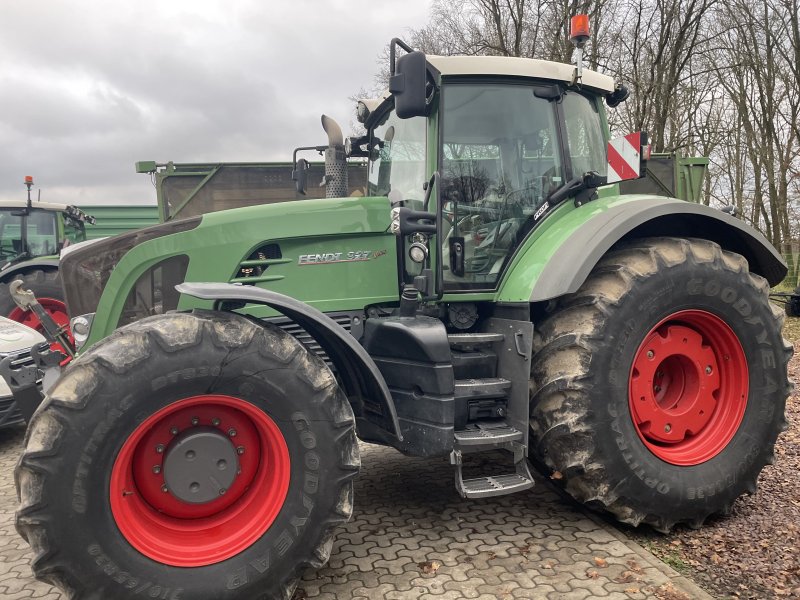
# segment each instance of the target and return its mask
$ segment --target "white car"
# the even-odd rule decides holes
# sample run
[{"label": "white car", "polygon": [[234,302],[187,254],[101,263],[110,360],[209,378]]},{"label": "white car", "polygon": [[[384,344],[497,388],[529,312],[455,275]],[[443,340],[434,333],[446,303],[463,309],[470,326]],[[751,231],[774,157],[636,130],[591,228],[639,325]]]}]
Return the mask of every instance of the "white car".
[{"label": "white car", "polygon": [[[34,364],[30,354],[30,347],[40,343],[45,342],[45,338],[38,332],[21,324],[4,317],[0,317],[0,360],[10,355],[18,355],[15,364]],[[0,429],[24,423],[23,415],[17,406],[11,390],[7,382],[0,376]]]}]

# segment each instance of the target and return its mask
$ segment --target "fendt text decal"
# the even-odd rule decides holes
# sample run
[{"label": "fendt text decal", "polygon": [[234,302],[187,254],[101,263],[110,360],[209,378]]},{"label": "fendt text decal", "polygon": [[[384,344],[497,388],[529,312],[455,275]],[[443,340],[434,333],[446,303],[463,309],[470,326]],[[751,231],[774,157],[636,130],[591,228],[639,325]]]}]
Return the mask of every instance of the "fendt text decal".
[{"label": "fendt text decal", "polygon": [[386,250],[380,250],[372,251],[363,250],[361,251],[337,252],[306,254],[299,255],[298,260],[298,265],[329,264],[347,262],[359,262],[368,261],[374,258],[377,258],[386,254]]}]

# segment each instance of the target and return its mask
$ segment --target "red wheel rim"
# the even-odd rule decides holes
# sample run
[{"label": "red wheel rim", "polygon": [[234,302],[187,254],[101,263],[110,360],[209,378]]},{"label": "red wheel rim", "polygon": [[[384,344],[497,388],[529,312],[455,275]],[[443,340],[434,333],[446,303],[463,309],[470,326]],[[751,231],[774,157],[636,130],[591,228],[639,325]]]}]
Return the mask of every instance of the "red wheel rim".
[{"label": "red wheel rim", "polygon": [[[149,558],[172,566],[195,567],[213,564],[228,559],[249,547],[269,529],[283,506],[288,491],[290,475],[289,453],[283,434],[271,418],[253,405],[238,398],[220,395],[203,395],[184,399],[166,406],[142,422],[125,441],[114,463],[110,484],[111,510],[120,532],[133,547]],[[203,429],[218,437],[225,436],[236,449],[239,471],[229,488],[220,491],[220,496],[204,503],[187,503],[165,488],[168,474],[164,472],[166,458],[182,434],[191,434],[195,427]]]},{"label": "red wheel rim", "polygon": [[700,464],[716,456],[731,440],[739,428],[746,408],[749,383],[748,366],[742,345],[734,332],[722,319],[711,313],[699,310],[686,310],[677,312],[662,320],[648,332],[635,355],[630,373],[629,404],[633,422],[640,439],[655,456],[671,464],[688,466]]},{"label": "red wheel rim", "polygon": [[[71,332],[69,330],[69,318],[65,303],[60,300],[45,297],[37,299],[39,303],[52,318],[58,326],[65,327],[70,340],[72,340]],[[18,307],[9,314],[8,318],[27,326],[41,333],[45,332],[39,319],[32,311],[28,310],[24,311]],[[51,348],[63,353],[63,349],[60,344],[51,344]]]}]

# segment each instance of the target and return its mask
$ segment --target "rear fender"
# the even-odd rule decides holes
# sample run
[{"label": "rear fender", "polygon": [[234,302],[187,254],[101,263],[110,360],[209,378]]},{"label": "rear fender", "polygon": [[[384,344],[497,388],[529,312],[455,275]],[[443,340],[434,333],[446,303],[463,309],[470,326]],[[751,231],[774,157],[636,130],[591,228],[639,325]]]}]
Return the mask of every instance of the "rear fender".
[{"label": "rear fender", "polygon": [[268,306],[293,320],[310,334],[325,351],[333,363],[349,395],[367,398],[379,404],[383,412],[383,427],[402,441],[402,436],[394,402],[387,385],[372,358],[353,336],[329,317],[315,308],[288,296],[257,287],[220,283],[183,283],[176,286],[177,292],[200,299],[215,301],[215,309],[221,308],[223,304],[240,302]]},{"label": "rear fender", "polygon": [[504,280],[497,297],[498,302],[539,302],[576,292],[602,257],[616,243],[629,239],[664,236],[707,239],[716,242],[724,249],[741,254],[747,259],[751,271],[766,278],[770,285],[776,285],[787,275],[786,263],[764,236],[740,220],[718,210],[699,204],[658,196],[629,195],[599,199],[572,210],[566,210],[551,217],[562,221],[550,224],[541,236],[531,236],[526,247],[516,257]]},{"label": "rear fender", "polygon": [[59,259],[57,258],[39,258],[21,262],[8,267],[0,272],[0,282],[6,283],[12,279],[15,275],[27,272],[34,269],[45,270],[57,270],[59,267]]}]

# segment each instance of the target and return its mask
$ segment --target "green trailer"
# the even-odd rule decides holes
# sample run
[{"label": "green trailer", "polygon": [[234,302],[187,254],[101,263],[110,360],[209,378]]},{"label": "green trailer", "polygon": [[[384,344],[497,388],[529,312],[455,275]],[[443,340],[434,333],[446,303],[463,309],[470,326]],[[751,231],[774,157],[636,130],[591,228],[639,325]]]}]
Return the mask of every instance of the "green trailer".
[{"label": "green trailer", "polygon": [[95,239],[113,236],[129,231],[151,226],[160,223],[158,205],[121,205],[88,205],[80,207],[83,211],[91,214],[95,219],[94,225],[86,230],[86,239]]}]

